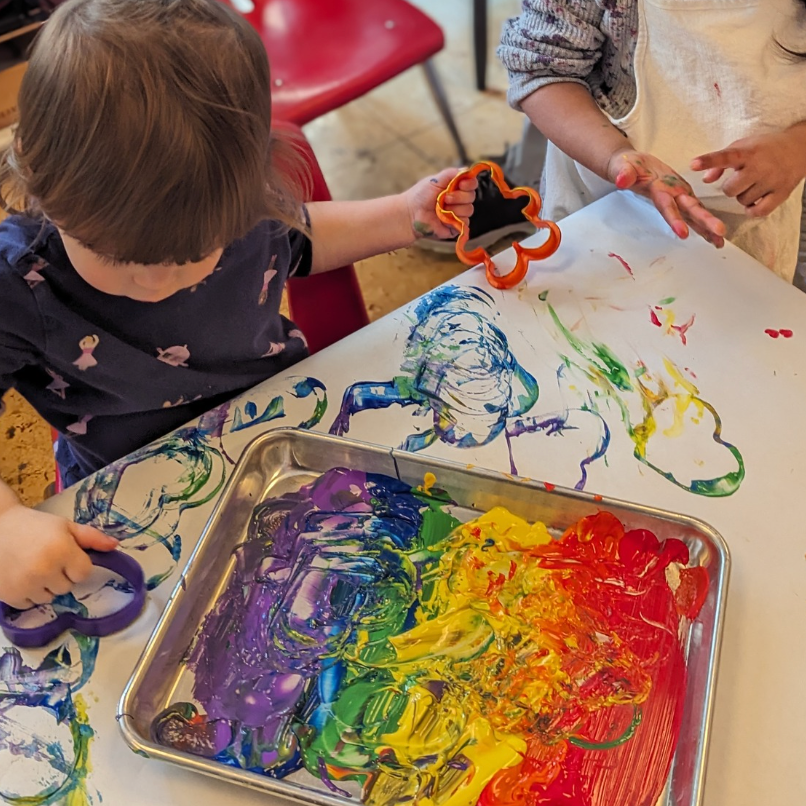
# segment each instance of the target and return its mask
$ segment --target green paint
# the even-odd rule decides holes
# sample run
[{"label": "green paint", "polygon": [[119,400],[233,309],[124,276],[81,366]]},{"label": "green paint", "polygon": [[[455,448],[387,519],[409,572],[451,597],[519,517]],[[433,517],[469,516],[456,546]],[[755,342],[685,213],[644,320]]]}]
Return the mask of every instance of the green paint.
[{"label": "green paint", "polygon": [[543,291],[538,295],[538,298],[542,301],[546,301],[549,292],[548,289]]},{"label": "green paint", "polygon": [[[634,457],[639,461],[675,485],[692,493],[708,497],[725,497],[737,491],[745,476],[745,468],[742,455],[736,447],[722,438],[722,422],[714,407],[699,396],[696,387],[678,377],[673,387],[661,381],[656,389],[651,391],[652,379],[645,365],[639,364],[631,372],[607,346],[593,342],[587,343],[572,333],[562,322],[553,307],[548,304],[548,309],[555,324],[572,348],[583,361],[579,363],[566,356],[561,356],[566,366],[578,369],[608,397],[619,409],[621,418],[628,435],[634,444]],[[673,474],[650,461],[647,455],[648,444],[657,430],[654,414],[659,406],[670,400],[675,404],[679,417],[683,416],[691,405],[707,410],[713,417],[715,425],[711,436],[714,442],[727,449],[736,462],[736,469],[714,479],[695,479],[688,483],[680,481]],[[644,414],[641,422],[634,425],[627,402],[623,396],[624,392],[638,393]],[[680,371],[667,361],[667,370],[673,378]]]},{"label": "green paint", "polygon": [[578,737],[569,737],[569,743],[582,749],[591,750],[607,750],[612,749],[627,742],[632,738],[641,722],[642,718],[642,714],[641,709],[637,706],[633,706],[633,718],[630,724],[622,735],[616,739],[608,742],[594,742]]},{"label": "green paint", "polygon": [[413,221],[413,228],[419,237],[429,237],[434,235],[434,233],[430,226],[422,222],[418,221]]},{"label": "green paint", "polygon": [[677,299],[674,297],[667,297],[661,300],[660,300],[658,304],[661,305],[667,305],[672,303]]},{"label": "green paint", "polygon": [[629,391],[633,390],[629,372],[607,346],[593,342],[587,344],[572,333],[561,321],[552,306],[548,305],[549,312],[555,324],[573,349],[583,358],[592,363],[608,382],[621,391]]}]

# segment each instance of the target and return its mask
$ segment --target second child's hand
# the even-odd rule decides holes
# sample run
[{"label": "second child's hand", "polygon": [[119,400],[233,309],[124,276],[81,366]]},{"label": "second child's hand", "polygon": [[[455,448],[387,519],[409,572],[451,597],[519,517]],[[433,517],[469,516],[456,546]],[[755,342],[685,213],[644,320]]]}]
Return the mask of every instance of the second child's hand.
[{"label": "second child's hand", "polygon": [[785,130],[747,137],[734,142],[724,149],[697,156],[691,163],[691,169],[704,172],[703,181],[710,184],[719,180],[728,169],[732,172],[721,188],[726,196],[734,198],[743,205],[749,217],[766,217],[783,203],[806,175],[806,123],[799,123]]},{"label": "second child's hand", "polygon": [[681,238],[687,238],[691,229],[718,248],[724,246],[725,224],[704,207],[689,184],[672,168],[654,156],[633,150],[621,150],[612,156],[608,168],[609,179],[621,190],[630,190],[651,200],[676,235]]}]

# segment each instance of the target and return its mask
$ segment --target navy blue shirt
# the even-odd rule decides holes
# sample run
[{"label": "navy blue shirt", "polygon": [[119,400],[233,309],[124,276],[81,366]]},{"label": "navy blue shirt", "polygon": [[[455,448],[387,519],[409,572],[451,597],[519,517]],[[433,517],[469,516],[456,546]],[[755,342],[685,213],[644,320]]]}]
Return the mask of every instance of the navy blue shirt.
[{"label": "navy blue shirt", "polygon": [[214,272],[199,284],[154,304],[102,293],[85,282],[71,265],[56,227],[16,215],[0,223],[0,395],[15,387],[64,438],[59,440],[59,464],[68,481],[75,481],[158,437],[304,358],[308,350],[303,334],[279,312],[283,288],[289,276],[304,276],[311,271],[311,243],[304,234],[265,220],[241,240],[226,247]]}]

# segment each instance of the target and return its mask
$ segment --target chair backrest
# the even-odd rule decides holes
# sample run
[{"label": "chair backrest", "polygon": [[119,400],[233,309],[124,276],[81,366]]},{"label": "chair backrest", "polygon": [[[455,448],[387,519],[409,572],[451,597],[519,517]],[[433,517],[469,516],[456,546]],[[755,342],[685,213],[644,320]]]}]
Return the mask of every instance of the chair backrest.
[{"label": "chair backrest", "polygon": [[[367,325],[369,320],[353,265],[351,264],[332,271],[303,278],[290,280],[288,286],[288,298],[291,317],[306,336],[312,354]],[[331,197],[322,171],[310,146],[298,126],[285,122],[276,122],[275,129],[296,134],[300,139],[301,150],[307,160],[312,180],[311,201],[329,201]]]}]

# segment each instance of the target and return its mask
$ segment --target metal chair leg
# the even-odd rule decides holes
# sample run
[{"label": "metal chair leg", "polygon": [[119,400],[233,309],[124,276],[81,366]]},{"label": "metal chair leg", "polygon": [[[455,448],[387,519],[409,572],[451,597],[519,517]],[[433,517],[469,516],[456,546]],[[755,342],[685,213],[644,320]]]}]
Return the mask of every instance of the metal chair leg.
[{"label": "metal chair leg", "polygon": [[487,0],[473,0],[473,29],[474,51],[476,83],[478,91],[486,91],[486,74],[488,39]]},{"label": "metal chair leg", "polygon": [[422,65],[426,75],[431,92],[446,124],[459,154],[459,160],[462,165],[470,165],[470,160],[462,140],[460,136],[442,84],[431,60],[427,60]]}]

